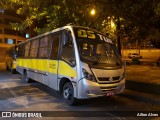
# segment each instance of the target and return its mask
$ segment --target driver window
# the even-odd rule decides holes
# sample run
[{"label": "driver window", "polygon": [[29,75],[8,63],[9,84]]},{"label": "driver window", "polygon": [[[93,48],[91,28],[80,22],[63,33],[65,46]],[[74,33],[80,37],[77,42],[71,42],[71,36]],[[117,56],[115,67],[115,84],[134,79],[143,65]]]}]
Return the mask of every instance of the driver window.
[{"label": "driver window", "polygon": [[62,49],[61,58],[72,66],[74,66],[76,63],[75,57],[75,53],[74,49],[73,40],[71,34],[71,32],[69,31],[65,31],[63,35]]}]

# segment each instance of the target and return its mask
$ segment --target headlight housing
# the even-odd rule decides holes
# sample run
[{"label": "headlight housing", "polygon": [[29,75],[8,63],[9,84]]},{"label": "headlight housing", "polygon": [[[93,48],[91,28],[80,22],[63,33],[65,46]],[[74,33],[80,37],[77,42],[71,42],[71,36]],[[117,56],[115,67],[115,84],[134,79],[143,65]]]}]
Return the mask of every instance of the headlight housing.
[{"label": "headlight housing", "polygon": [[96,82],[96,80],[93,74],[92,74],[88,72],[84,69],[82,68],[83,77],[88,80],[95,82]]}]

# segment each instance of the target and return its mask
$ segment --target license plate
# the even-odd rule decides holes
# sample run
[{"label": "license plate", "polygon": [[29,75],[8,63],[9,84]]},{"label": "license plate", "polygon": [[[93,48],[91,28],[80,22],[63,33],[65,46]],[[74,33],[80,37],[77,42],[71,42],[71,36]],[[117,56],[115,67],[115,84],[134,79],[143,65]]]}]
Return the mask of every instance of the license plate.
[{"label": "license plate", "polygon": [[110,92],[106,93],[106,96],[113,96],[114,94],[114,92]]}]

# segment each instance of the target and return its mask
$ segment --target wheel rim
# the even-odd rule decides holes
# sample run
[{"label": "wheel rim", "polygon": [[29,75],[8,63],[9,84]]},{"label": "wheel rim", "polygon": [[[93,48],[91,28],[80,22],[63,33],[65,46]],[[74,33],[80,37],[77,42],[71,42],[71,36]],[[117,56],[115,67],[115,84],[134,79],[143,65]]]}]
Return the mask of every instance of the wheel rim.
[{"label": "wheel rim", "polygon": [[74,90],[71,82],[69,82],[65,83],[65,85],[63,86],[63,90],[62,94],[65,101],[68,105],[75,105],[76,103],[76,98],[74,98]]},{"label": "wheel rim", "polygon": [[70,99],[72,95],[71,89],[68,87],[64,90],[63,95],[65,99]]}]

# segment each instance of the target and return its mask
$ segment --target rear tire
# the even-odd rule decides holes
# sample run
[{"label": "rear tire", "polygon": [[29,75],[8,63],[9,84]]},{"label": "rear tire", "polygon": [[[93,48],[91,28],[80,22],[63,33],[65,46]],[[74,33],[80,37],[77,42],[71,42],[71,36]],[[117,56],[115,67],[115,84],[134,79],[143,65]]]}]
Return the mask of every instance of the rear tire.
[{"label": "rear tire", "polygon": [[76,104],[77,103],[77,99],[75,98],[74,97],[74,90],[72,85],[71,82],[68,82],[64,84],[62,94],[64,99],[67,104],[71,106]]},{"label": "rear tire", "polygon": [[14,74],[16,73],[16,70],[15,69],[11,69],[11,73]]},{"label": "rear tire", "polygon": [[27,72],[24,72],[22,79],[24,81],[28,83],[30,82],[29,78],[27,76]]}]

